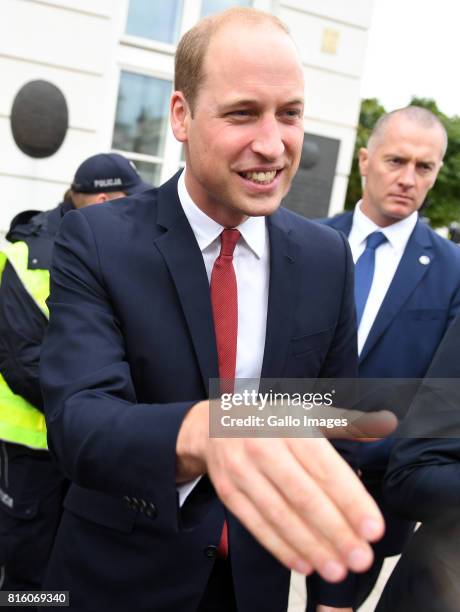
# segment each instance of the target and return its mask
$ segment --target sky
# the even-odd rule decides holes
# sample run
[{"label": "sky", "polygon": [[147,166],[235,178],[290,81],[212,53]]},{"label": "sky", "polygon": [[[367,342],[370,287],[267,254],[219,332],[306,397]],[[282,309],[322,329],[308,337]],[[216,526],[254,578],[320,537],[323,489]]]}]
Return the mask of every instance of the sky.
[{"label": "sky", "polygon": [[439,109],[447,115],[460,115],[460,0],[374,0],[374,11],[369,35],[362,82],[361,93],[363,98],[376,97],[388,111],[408,104],[412,96],[432,98],[436,101]]}]

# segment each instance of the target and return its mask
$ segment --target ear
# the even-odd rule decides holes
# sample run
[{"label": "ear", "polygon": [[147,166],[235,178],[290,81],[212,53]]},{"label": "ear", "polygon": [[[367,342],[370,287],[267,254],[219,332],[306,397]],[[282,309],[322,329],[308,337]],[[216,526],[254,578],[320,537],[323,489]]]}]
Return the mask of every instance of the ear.
[{"label": "ear", "polygon": [[367,148],[360,148],[359,153],[358,159],[359,163],[359,168],[361,176],[362,177],[366,177],[367,175],[369,156],[369,152]]},{"label": "ear", "polygon": [[176,91],[172,94],[170,106],[170,118],[172,130],[176,139],[181,142],[185,142],[187,140],[188,126],[191,115],[189,106],[182,92],[180,91]]}]

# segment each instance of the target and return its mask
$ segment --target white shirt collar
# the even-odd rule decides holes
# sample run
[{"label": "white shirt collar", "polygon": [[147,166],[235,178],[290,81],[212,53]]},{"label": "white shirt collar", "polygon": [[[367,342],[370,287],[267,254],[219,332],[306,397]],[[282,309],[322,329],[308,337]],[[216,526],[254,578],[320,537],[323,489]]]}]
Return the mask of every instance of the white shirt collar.
[{"label": "white shirt collar", "polygon": [[388,226],[383,228],[377,225],[361,211],[361,199],[355,207],[353,217],[353,230],[357,243],[364,243],[369,235],[375,231],[380,231],[385,235],[390,245],[397,251],[403,252],[418,220],[418,213],[416,210],[407,217]]},{"label": "white shirt collar", "polygon": [[[190,196],[186,188],[185,181],[185,171],[183,171],[178,180],[178,194],[181,205],[194,233],[199,246],[202,252],[219,237],[224,228],[203,212],[195,203]],[[265,217],[248,217],[238,228],[244,240],[248,246],[260,260],[264,252],[266,244],[265,239]]]}]

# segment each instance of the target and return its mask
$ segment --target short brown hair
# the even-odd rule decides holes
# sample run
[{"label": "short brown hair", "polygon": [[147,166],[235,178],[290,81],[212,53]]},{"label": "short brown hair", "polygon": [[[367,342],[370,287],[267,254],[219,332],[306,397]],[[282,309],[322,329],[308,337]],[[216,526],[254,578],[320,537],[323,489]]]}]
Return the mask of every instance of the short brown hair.
[{"label": "short brown hair", "polygon": [[204,78],[204,62],[208,46],[213,35],[223,26],[233,21],[239,21],[254,24],[269,22],[289,34],[287,26],[275,16],[269,13],[250,8],[232,8],[220,13],[203,18],[192,28],[183,35],[178,45],[175,56],[175,70],[174,87],[176,91],[181,91],[188,103],[193,114],[199,88]]}]

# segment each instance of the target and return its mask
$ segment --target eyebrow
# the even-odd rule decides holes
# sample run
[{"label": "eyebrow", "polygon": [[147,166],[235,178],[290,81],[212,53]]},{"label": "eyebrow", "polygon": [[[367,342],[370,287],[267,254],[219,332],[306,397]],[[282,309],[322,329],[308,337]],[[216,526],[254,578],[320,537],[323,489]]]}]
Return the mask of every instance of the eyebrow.
[{"label": "eyebrow", "polygon": [[287,102],[284,106],[289,106],[302,105],[302,107],[305,103],[305,100],[302,98],[297,98]]},{"label": "eyebrow", "polygon": [[[259,100],[252,98],[241,98],[218,105],[218,111],[234,108],[240,106],[259,106]],[[291,106],[304,105],[304,98],[296,98],[288,101],[282,104],[283,107],[287,106]]]},{"label": "eyebrow", "polygon": [[[385,159],[395,159],[393,158],[399,159],[405,161],[406,161],[410,158],[408,156],[403,154],[392,153],[387,155],[386,154]],[[421,160],[416,160],[416,164],[424,164],[432,166],[436,165],[436,160],[428,159],[419,159]]]}]

